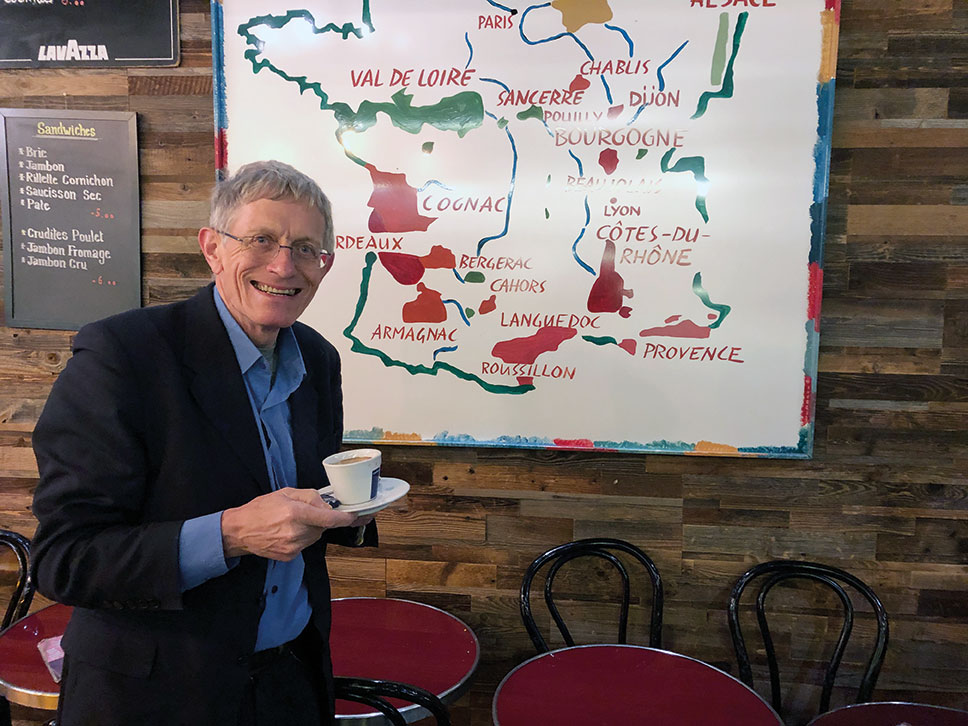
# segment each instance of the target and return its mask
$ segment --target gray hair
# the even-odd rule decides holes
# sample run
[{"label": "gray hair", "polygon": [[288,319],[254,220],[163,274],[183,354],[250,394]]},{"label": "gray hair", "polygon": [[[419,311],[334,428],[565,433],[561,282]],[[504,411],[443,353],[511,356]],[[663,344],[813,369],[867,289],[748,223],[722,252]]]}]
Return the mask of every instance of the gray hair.
[{"label": "gray hair", "polygon": [[314,180],[288,164],[273,160],[248,163],[242,166],[229,178],[216,184],[212,193],[211,203],[210,224],[215,229],[226,229],[235,213],[246,204],[263,199],[275,201],[290,201],[304,203],[320,212],[325,222],[325,233],[322,242],[325,249],[331,252],[335,250],[335,243],[331,207],[329,200]]}]

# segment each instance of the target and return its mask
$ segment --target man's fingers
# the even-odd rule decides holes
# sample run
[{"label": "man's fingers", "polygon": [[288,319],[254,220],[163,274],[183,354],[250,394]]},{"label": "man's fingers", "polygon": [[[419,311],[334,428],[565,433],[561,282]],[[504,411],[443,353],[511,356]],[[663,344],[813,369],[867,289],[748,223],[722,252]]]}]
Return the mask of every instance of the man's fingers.
[{"label": "man's fingers", "polygon": [[293,500],[300,501],[309,504],[315,505],[318,503],[324,503],[316,490],[310,489],[304,489],[289,487],[278,489],[279,494]]},{"label": "man's fingers", "polygon": [[311,498],[293,497],[293,503],[294,521],[307,526],[322,528],[330,528],[350,526],[357,517],[353,514],[339,511],[332,508],[320,498],[316,491],[306,490],[311,494]]}]

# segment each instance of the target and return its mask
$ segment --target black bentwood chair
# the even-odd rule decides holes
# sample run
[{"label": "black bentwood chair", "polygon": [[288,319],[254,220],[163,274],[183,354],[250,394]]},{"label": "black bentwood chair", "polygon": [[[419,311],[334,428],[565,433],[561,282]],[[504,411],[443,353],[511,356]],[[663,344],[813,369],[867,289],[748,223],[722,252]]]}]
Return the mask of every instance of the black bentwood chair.
[{"label": "black bentwood chair", "polygon": [[534,578],[545,564],[551,563],[545,578],[544,595],[545,603],[567,646],[572,647],[575,643],[555,604],[552,589],[555,578],[562,566],[578,558],[587,557],[601,558],[612,565],[619,573],[622,583],[622,599],[618,632],[618,642],[626,645],[631,586],[628,571],[614,552],[623,553],[643,566],[649,576],[652,587],[652,603],[649,646],[657,648],[661,647],[663,592],[661,577],[653,561],[637,547],[622,540],[606,538],[589,538],[563,544],[549,550],[534,560],[525,572],[520,593],[520,609],[523,622],[538,653],[548,652],[550,648],[534,622],[530,602],[530,591]]},{"label": "black bentwood chair", "polygon": [[804,579],[819,583],[831,589],[838,597],[843,608],[843,624],[837,641],[826,665],[822,687],[819,714],[829,710],[832,689],[853,625],[854,606],[844,585],[849,586],[869,603],[876,617],[877,633],[858,691],[856,703],[869,702],[883,662],[889,637],[888,616],[880,600],[868,585],[852,574],[834,567],[807,561],[775,560],[756,565],[739,578],[733,588],[728,605],[728,616],[731,635],[738,662],[740,680],[753,688],[752,668],[739,623],[740,599],[746,587],[759,577],[755,610],[767,657],[771,684],[772,704],[777,713],[781,712],[780,685],[776,654],[765,611],[766,596],[777,583],[793,579]]},{"label": "black bentwood chair", "polygon": [[[33,598],[35,587],[30,574],[30,540],[16,532],[0,529],[0,542],[12,550],[18,562],[18,576],[0,626],[0,631],[4,630],[10,625],[26,615]],[[0,726],[11,726],[11,716],[9,702],[4,698],[0,696]]]},{"label": "black bentwood chair", "polygon": [[12,623],[26,615],[33,598],[35,587],[30,574],[30,540],[15,532],[0,529],[0,543],[9,547],[17,558],[19,566],[18,578],[13,589],[0,629],[4,629]]},{"label": "black bentwood chair", "polygon": [[363,703],[381,712],[393,726],[406,726],[406,721],[402,713],[385,699],[390,697],[410,702],[423,707],[433,715],[438,726],[450,726],[451,723],[448,710],[436,695],[419,687],[394,681],[344,677],[336,676],[335,681],[335,698]]}]

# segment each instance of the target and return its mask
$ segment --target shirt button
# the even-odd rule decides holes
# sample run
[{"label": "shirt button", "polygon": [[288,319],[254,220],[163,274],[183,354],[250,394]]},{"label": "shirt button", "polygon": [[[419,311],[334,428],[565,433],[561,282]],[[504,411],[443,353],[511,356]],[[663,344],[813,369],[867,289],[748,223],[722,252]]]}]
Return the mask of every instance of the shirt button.
[{"label": "shirt button", "polygon": [[274,585],[271,589],[271,593],[274,594],[278,591],[278,586]]}]

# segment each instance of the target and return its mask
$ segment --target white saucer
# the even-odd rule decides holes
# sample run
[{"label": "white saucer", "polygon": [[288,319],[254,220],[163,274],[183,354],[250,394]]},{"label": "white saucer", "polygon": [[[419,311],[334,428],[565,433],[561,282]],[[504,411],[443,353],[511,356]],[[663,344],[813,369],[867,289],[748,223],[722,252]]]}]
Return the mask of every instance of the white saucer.
[{"label": "white saucer", "polygon": [[[381,477],[378,483],[378,494],[373,498],[356,504],[341,504],[335,508],[341,511],[352,513],[362,516],[378,512],[402,497],[409,491],[410,485],[401,479],[385,477]],[[320,495],[334,496],[332,485],[317,490]]]}]

